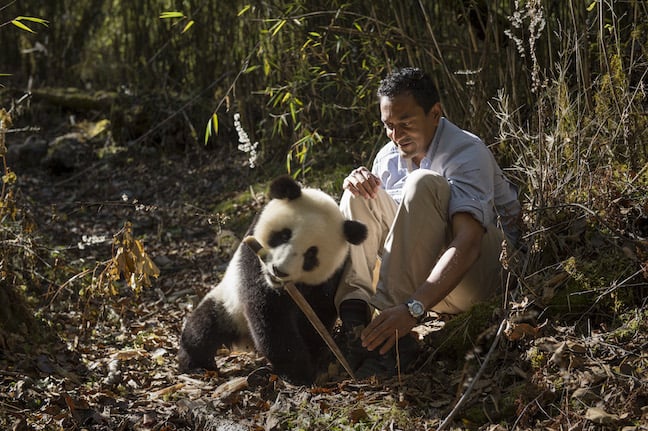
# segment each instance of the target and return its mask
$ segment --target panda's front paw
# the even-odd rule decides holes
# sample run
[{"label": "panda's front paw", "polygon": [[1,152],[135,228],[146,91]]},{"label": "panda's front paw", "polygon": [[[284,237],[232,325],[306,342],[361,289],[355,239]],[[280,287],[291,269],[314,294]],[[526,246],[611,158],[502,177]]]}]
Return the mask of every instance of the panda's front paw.
[{"label": "panda's front paw", "polygon": [[178,361],[178,368],[181,373],[194,373],[202,371],[216,371],[217,369],[216,364],[213,357],[206,358],[208,357],[199,358],[193,357],[184,349],[180,349],[177,357]]}]

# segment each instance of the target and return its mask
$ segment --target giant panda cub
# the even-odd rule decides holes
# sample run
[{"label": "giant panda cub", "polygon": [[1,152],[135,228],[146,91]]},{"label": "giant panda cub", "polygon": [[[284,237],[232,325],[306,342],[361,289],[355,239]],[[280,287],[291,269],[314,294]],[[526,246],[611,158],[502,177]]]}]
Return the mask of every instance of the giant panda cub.
[{"label": "giant panda cub", "polygon": [[364,224],[345,219],[333,198],[320,190],[302,187],[289,176],[281,176],[271,183],[269,193],[270,200],[252,224],[248,231],[264,249],[263,262],[248,245],[242,242],[235,252],[220,283],[207,294],[187,319],[182,332],[178,357],[180,372],[186,372],[195,369],[216,369],[214,357],[218,348],[252,340],[258,352],[270,362],[274,373],[295,384],[312,384],[318,374],[318,360],[326,352],[327,346],[299,308],[281,287],[283,282],[293,282],[328,329],[332,331],[337,315],[334,298],[348,255],[350,244],[358,245],[365,240],[368,232]]}]

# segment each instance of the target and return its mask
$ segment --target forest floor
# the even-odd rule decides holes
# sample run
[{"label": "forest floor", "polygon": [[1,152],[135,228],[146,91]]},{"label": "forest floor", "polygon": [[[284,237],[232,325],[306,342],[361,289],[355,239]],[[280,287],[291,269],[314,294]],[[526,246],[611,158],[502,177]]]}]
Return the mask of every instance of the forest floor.
[{"label": "forest floor", "polygon": [[[27,209],[35,225],[36,250],[52,274],[43,273],[41,292],[31,301],[39,319],[51,328],[50,342],[34,344],[28,334],[4,334],[0,359],[0,428],[10,430],[329,430],[415,430],[456,429],[510,430],[515,429],[595,430],[601,429],[648,430],[648,313],[643,306],[630,308],[614,318],[536,318],[529,305],[535,298],[524,296],[509,308],[522,311],[517,319],[490,310],[483,316],[467,315],[455,325],[430,322],[422,328],[424,350],[414,370],[389,380],[354,381],[342,375],[321,386],[298,387],[270,375],[260,377],[252,371],[264,365],[264,359],[250,352],[221,352],[218,358],[220,372],[186,375],[178,373],[175,358],[183,319],[202,295],[219,280],[241,232],[224,228],[235,218],[247,219],[263,205],[265,189],[251,182],[243,161],[200,149],[169,154],[160,150],[128,148],[99,158],[96,144],[90,155],[67,172],[54,173],[39,168],[18,172],[16,200]],[[138,294],[123,284],[113,293],[89,286],[93,275],[99,275],[112,254],[112,239],[129,221],[133,232],[160,269],[160,275]],[[542,281],[544,287],[560,289],[568,275],[558,273]],[[232,200],[229,219],[218,212],[219,204]],[[469,344],[471,348],[449,347],[447,343]],[[65,279],[66,283],[47,283],[54,279]],[[453,410],[461,399],[461,408]]]}]

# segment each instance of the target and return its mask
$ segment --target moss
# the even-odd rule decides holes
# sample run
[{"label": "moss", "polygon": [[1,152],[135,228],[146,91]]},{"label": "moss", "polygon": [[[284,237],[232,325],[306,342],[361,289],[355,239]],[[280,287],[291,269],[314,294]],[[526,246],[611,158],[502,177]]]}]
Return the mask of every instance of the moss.
[{"label": "moss", "polygon": [[527,352],[527,358],[531,365],[534,370],[538,370],[544,367],[547,361],[546,354],[536,346],[532,346]]},{"label": "moss", "polygon": [[608,337],[616,343],[621,343],[628,342],[635,338],[638,332],[648,331],[648,310],[634,310],[636,311],[623,314],[619,317],[620,326],[606,335]]},{"label": "moss", "polygon": [[479,336],[484,333],[487,329],[493,325],[493,317],[501,310],[500,303],[500,298],[488,302],[481,303],[476,305],[469,311],[456,315],[446,323],[443,329],[432,334],[428,337],[429,341],[437,351],[437,357],[447,360],[454,360],[459,364],[469,351],[473,349],[478,342]]},{"label": "moss", "polygon": [[615,314],[621,309],[640,300],[633,289],[611,289],[611,286],[615,286],[620,278],[625,278],[635,271],[636,264],[621,252],[616,250],[606,250],[608,253],[594,254],[577,258],[572,256],[561,263],[562,267],[569,276],[569,279],[562,288],[558,289],[547,304],[549,315],[560,316],[571,314],[579,315],[589,312],[595,312],[601,314]]},{"label": "moss", "polygon": [[216,205],[214,212],[217,213],[220,220],[220,225],[225,229],[233,231],[238,235],[243,235],[262,205],[265,201],[265,195],[267,191],[268,184],[264,183],[260,183],[252,189],[247,189],[232,196],[222,201]]}]

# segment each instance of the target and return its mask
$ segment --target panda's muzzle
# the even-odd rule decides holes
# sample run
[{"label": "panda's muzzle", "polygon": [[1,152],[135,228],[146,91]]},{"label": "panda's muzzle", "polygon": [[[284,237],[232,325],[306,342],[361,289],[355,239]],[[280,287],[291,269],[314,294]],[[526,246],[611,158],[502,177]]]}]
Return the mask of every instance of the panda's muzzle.
[{"label": "panda's muzzle", "polygon": [[288,274],[284,273],[277,269],[273,264],[269,266],[264,266],[265,270],[264,271],[268,281],[274,288],[279,289],[283,288],[286,283],[290,281]]},{"label": "panda's muzzle", "polygon": [[271,272],[272,277],[277,279],[281,281],[287,281],[289,274],[283,272],[275,265],[271,265],[272,274]]}]

